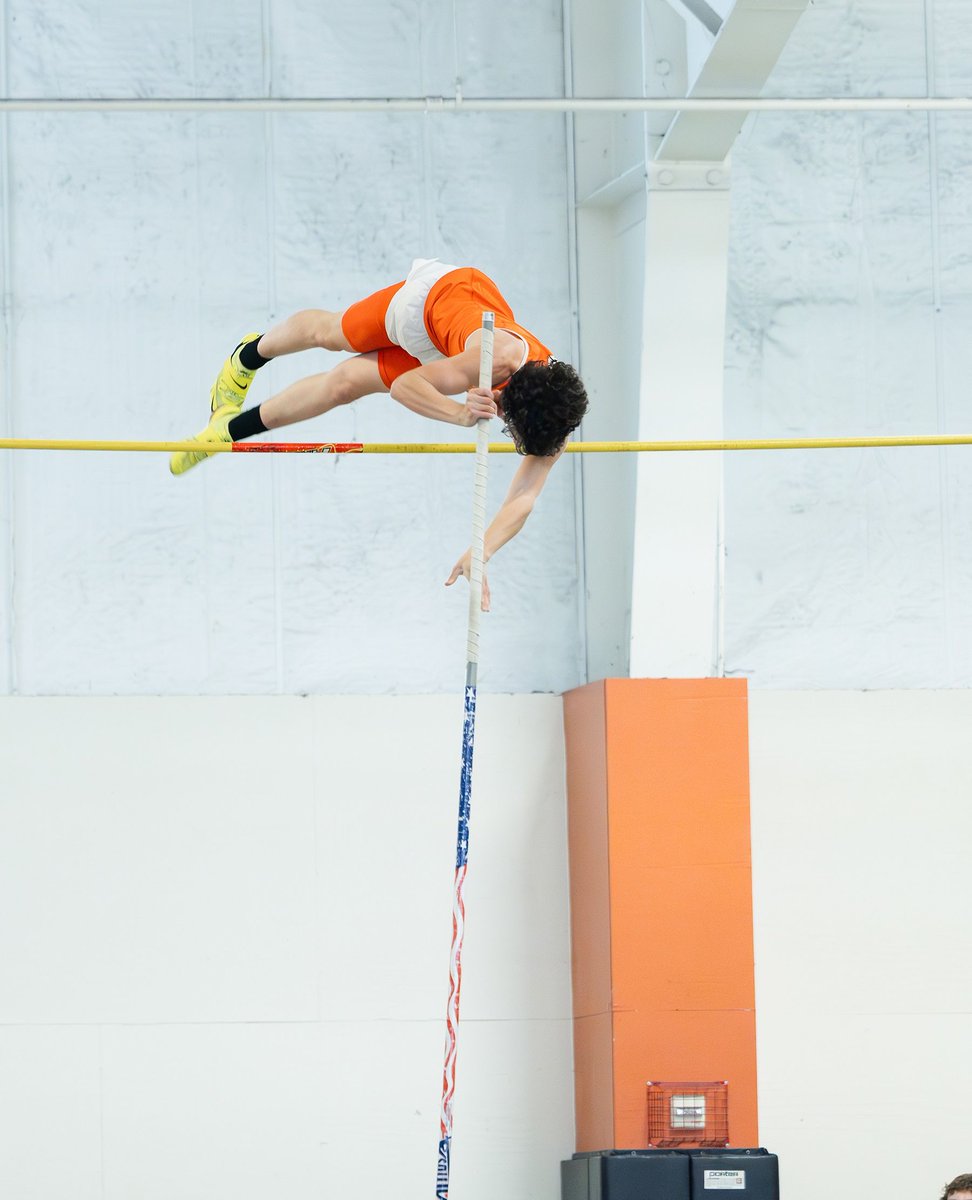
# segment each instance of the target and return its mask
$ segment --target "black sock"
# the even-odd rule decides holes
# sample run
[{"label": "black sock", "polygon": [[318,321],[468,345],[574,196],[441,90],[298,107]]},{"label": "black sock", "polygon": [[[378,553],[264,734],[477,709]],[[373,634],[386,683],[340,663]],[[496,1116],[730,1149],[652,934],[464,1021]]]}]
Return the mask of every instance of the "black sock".
[{"label": "black sock", "polygon": [[240,364],[247,370],[257,370],[271,360],[261,355],[258,350],[261,335],[256,338],[240,346],[239,351]]},{"label": "black sock", "polygon": [[234,442],[248,438],[268,430],[260,417],[260,407],[257,406],[241,413],[230,420],[227,427],[231,438]]}]

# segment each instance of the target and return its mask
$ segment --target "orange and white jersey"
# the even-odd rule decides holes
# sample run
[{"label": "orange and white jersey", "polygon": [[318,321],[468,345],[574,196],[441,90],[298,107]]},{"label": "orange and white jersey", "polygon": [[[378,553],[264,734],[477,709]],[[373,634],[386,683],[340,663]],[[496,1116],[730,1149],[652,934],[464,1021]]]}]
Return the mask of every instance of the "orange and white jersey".
[{"label": "orange and white jersey", "polygon": [[530,360],[549,361],[552,352],[529,331],[515,321],[512,310],[494,282],[482,272],[472,267],[459,268],[433,260],[417,259],[406,279],[379,291],[349,307],[342,315],[342,329],[353,350],[362,353],[377,350],[379,371],[387,388],[400,375],[424,363],[461,354],[470,336],[481,328],[483,311],[493,311],[496,329],[510,332],[524,344],[520,365]]}]

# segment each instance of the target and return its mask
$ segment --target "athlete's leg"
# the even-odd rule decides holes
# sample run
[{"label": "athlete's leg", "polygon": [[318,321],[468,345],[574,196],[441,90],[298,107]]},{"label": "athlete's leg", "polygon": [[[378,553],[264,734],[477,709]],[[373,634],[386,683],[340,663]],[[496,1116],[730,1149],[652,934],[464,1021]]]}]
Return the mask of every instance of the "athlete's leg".
[{"label": "athlete's leg", "polygon": [[210,409],[213,413],[227,404],[241,410],[246,399],[247,392],[258,370],[273,358],[315,348],[337,351],[368,350],[373,346],[352,347],[341,328],[342,314],[325,310],[301,310],[262,335],[257,333],[246,335],[223,365],[210,394]]},{"label": "athlete's leg", "polygon": [[259,356],[267,359],[314,348],[336,351],[366,352],[391,347],[385,326],[385,319],[389,304],[403,284],[398,282],[370,295],[342,312],[312,309],[298,312],[262,335],[255,348]]},{"label": "athlete's leg", "polygon": [[345,360],[329,371],[302,379],[290,385],[259,406],[260,418],[266,429],[275,429],[317,416],[367,395],[389,391],[379,372],[377,351]]},{"label": "athlete's leg", "polygon": [[299,311],[265,333],[247,335],[226,361],[211,392],[211,413],[227,404],[242,409],[250,383],[259,369],[274,358],[316,348],[332,351],[360,353],[392,350],[385,323],[388,306],[402,285],[397,283],[376,292],[341,312],[313,309]]},{"label": "athlete's leg", "polygon": [[214,411],[206,428],[190,440],[199,443],[199,450],[174,452],[170,459],[170,469],[173,474],[181,475],[212,454],[206,447],[206,443],[238,441],[270,429],[275,429],[317,416],[367,395],[389,391],[379,372],[379,356],[376,351],[343,361],[332,370],[297,381],[258,407],[239,413],[235,405],[222,405]]},{"label": "athlete's leg", "polygon": [[342,313],[323,310],[307,309],[294,314],[262,335],[256,346],[258,353],[265,358],[273,358],[315,348],[346,352],[354,349],[344,335],[341,324]]}]

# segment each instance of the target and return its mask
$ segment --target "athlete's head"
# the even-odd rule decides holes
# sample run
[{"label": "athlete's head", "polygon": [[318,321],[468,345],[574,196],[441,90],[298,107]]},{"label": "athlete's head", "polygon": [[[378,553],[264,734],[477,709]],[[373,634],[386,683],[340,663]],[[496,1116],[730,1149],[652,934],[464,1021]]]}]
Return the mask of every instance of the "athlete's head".
[{"label": "athlete's head", "polygon": [[572,366],[552,359],[549,363],[529,360],[513,374],[501,395],[505,423],[504,431],[510,435],[519,453],[539,457],[555,455],[561,448],[571,432],[578,427],[589,405],[583,383]]},{"label": "athlete's head", "polygon": [[942,1200],[966,1200],[966,1197],[972,1196],[972,1174],[962,1174],[945,1186],[942,1196]]}]

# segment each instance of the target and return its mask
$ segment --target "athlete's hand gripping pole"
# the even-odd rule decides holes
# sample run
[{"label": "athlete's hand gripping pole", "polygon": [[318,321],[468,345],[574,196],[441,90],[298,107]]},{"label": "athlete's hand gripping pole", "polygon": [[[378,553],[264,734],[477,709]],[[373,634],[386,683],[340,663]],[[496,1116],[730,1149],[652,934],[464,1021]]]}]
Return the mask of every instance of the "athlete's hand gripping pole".
[{"label": "athlete's hand gripping pole", "polygon": [[[436,1200],[448,1200],[461,978],[461,958],[464,928],[463,886],[465,877],[468,851],[479,641],[484,563],[485,507],[488,465],[488,419],[480,419],[477,424],[467,643],[467,652],[459,809],[448,1008],[436,1192]],[[488,390],[492,385],[494,313],[483,312],[479,386]]]}]

